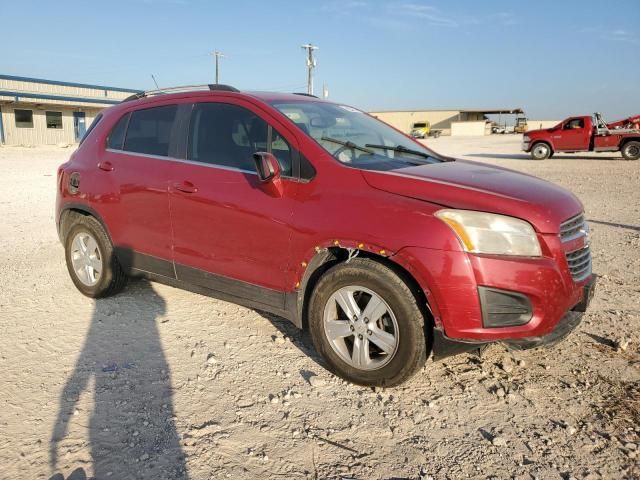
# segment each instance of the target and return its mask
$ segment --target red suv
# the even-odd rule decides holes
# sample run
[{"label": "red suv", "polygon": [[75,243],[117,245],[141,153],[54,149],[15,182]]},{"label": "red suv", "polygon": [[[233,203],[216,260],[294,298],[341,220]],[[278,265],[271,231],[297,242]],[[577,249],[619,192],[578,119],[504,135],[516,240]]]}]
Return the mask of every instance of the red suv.
[{"label": "red suv", "polygon": [[490,342],[502,342],[516,349],[554,344],[577,326],[593,292],[588,230],[580,201],[571,193],[548,182],[501,168],[445,157],[361,111],[306,95],[242,92],[228,86],[213,85],[202,89],[175,89],[137,94],[98,116],[77,151],[59,168],[56,218],[70,276],[80,292],[93,298],[114,294],[123,287],[127,276],[141,276],[279,315],[310,331],[315,345],[335,373],[357,384],[387,386],[402,383],[422,366],[431,351],[435,359],[478,348]]}]

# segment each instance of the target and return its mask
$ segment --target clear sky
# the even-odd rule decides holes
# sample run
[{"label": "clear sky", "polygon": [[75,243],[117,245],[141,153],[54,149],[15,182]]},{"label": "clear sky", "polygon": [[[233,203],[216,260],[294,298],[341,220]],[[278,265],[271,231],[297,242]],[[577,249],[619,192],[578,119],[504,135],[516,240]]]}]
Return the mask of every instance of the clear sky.
[{"label": "clear sky", "polygon": [[369,110],[392,109],[523,107],[531,118],[554,119],[600,111],[609,119],[640,113],[640,0],[436,1],[409,0],[403,1],[354,0],[304,1],[226,1],[184,0],[71,1],[0,0],[3,45],[0,51],[0,73],[144,89],[153,88],[152,72],[161,86],[213,82],[213,59],[207,53],[217,48],[226,54],[221,65],[221,81],[246,90],[306,91],[305,53],[299,46],[310,41],[321,48],[317,51],[316,94],[327,83],[331,99]]}]

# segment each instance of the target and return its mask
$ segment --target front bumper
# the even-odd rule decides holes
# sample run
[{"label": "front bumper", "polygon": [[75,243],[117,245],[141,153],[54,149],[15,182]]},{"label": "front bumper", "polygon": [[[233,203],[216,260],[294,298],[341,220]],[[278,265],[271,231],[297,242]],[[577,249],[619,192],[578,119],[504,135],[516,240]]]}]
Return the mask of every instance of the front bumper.
[{"label": "front bumper", "polygon": [[[562,317],[553,330],[545,335],[503,340],[498,342],[514,350],[524,350],[543,347],[550,348],[564,339],[578,327],[594,295],[597,278],[594,274],[584,288],[581,301],[577,304]],[[456,340],[448,337],[441,330],[437,329],[434,331],[433,354],[434,360],[439,360],[455,354],[478,350],[492,342]]]},{"label": "front bumper", "polygon": [[542,347],[550,347],[558,343],[569,335],[580,323],[592,299],[595,292],[597,277],[593,274],[590,280],[584,287],[584,292],[581,301],[562,317],[552,332],[542,336],[521,338],[504,341],[502,343],[511,348],[521,350]]},{"label": "front bumper", "polygon": [[[554,330],[565,314],[581,302],[586,286],[592,277],[577,281],[573,279],[565,254],[566,245],[562,243],[558,235],[550,234],[539,234],[540,243],[544,246],[544,256],[537,258],[515,257],[469,254],[462,251],[429,249],[417,247],[404,247],[393,257],[413,275],[425,293],[427,301],[432,312],[435,328],[440,329],[447,338],[470,343],[488,343],[519,338],[542,337]],[[495,322],[487,322],[487,317],[483,317],[483,307],[479,293],[483,287],[527,297],[528,302],[522,302],[522,322],[512,315],[513,322],[506,322],[501,326]],[[491,308],[487,313],[516,313],[513,309]]]},{"label": "front bumper", "polygon": [[530,141],[523,141],[521,145],[522,152],[523,151],[528,153],[529,151],[530,153]]}]

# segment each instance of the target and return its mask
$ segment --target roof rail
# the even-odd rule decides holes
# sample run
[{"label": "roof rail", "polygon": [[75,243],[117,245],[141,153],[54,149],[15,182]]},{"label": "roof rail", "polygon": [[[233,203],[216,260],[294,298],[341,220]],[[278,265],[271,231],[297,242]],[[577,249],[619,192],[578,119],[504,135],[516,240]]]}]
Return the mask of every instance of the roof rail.
[{"label": "roof rail", "polygon": [[200,85],[191,85],[171,87],[145,91],[134,94],[121,101],[125,102],[139,99],[141,98],[159,95],[173,93],[208,90],[209,91],[220,91],[239,92],[239,90],[232,86],[221,84],[204,84]]},{"label": "roof rail", "polygon": [[293,92],[294,95],[307,96],[307,97],[320,98],[315,95],[307,93],[299,92]]}]

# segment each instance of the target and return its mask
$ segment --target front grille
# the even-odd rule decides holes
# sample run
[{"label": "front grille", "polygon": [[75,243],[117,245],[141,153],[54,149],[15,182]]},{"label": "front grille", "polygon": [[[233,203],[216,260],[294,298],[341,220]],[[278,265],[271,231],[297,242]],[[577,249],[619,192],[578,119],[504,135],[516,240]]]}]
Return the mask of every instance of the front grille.
[{"label": "front grille", "polygon": [[560,237],[562,242],[566,243],[582,237],[586,237],[584,247],[565,253],[566,259],[572,276],[575,282],[579,282],[589,277],[592,272],[592,263],[588,237],[589,231],[589,227],[585,220],[584,215],[582,213],[567,220],[560,225]]},{"label": "front grille", "polygon": [[562,242],[567,242],[584,235],[588,232],[588,226],[585,221],[584,214],[580,214],[564,222],[560,226],[560,236]]},{"label": "front grille", "polygon": [[566,257],[570,271],[574,281],[578,282],[583,280],[590,276],[592,271],[592,264],[590,250],[588,245],[580,249],[566,253]]}]

